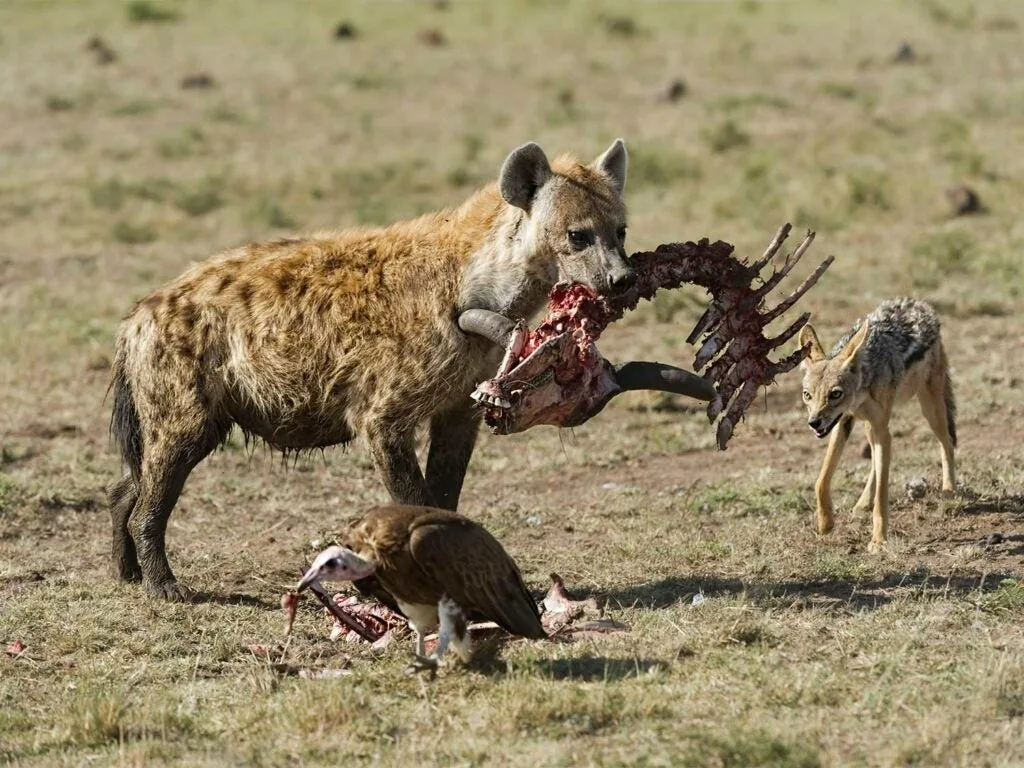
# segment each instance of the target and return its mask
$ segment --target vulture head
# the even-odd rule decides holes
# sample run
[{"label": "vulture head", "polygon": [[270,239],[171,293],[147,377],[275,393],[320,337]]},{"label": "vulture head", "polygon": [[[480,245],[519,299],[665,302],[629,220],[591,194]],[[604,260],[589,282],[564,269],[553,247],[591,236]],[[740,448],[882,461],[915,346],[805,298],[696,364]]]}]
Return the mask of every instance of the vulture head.
[{"label": "vulture head", "polygon": [[362,558],[350,549],[338,546],[332,546],[319,553],[298,584],[297,591],[301,592],[315,582],[324,581],[355,581],[366,578],[374,573],[376,567],[373,563]]}]

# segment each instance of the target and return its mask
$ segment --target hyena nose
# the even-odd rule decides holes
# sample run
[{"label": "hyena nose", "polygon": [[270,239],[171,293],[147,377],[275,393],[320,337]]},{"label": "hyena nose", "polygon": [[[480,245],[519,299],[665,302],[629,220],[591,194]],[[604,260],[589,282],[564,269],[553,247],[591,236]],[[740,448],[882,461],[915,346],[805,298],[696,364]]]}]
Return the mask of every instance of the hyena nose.
[{"label": "hyena nose", "polygon": [[637,276],[635,269],[628,267],[623,270],[611,273],[609,277],[609,283],[612,290],[618,293],[625,292],[634,286],[636,282]]},{"label": "hyena nose", "polygon": [[818,432],[823,425],[824,421],[821,417],[817,417],[808,421],[809,427]]}]

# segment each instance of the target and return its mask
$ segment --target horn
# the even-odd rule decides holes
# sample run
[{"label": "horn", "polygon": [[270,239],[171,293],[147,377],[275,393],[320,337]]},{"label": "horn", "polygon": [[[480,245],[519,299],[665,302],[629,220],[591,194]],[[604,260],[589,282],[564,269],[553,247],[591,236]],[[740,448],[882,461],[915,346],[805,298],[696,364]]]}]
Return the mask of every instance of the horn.
[{"label": "horn", "polygon": [[633,361],[615,367],[615,377],[621,391],[642,390],[651,390],[667,392],[683,395],[707,402],[712,401],[716,396],[716,391],[709,381],[693,373],[670,365],[655,362]]},{"label": "horn", "polygon": [[458,318],[458,326],[463,332],[483,337],[497,346],[505,348],[513,331],[516,326],[516,322],[496,312],[484,309],[474,308],[462,312]]}]

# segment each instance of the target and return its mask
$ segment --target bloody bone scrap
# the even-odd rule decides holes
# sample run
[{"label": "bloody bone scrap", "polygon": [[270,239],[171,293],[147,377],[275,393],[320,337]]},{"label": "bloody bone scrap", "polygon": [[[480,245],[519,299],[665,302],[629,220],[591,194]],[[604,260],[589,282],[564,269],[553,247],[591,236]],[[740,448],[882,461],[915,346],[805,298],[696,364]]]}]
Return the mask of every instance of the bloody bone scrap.
[{"label": "bloody bone scrap", "polygon": [[473,396],[484,409],[484,419],[494,434],[518,433],[536,425],[575,426],[597,414],[621,389],[616,370],[599,352],[594,344],[606,327],[658,291],[692,283],[708,290],[712,302],[687,338],[688,343],[701,343],[692,366],[714,387],[715,395],[706,410],[711,423],[719,419],[716,434],[718,448],[724,449],[736,425],[755,398],[759,387],[772,383],[777,375],[793,369],[808,355],[805,347],[775,362],[767,354],[790,340],[810,318],[805,312],[778,336],[766,338],[763,329],[783,314],[819,279],[834,259],[828,256],[783,303],[769,310],[764,305],[765,298],[795,266],[815,238],[812,231],[782,265],[757,287],[761,270],[772,261],[790,232],[790,224],[782,226],[761,258],[751,263],[734,257],[732,244],[702,241],[662,245],[652,252],[639,252],[630,256],[638,274],[635,287],[620,297],[601,297],[581,284],[559,284],[551,291],[548,316],[533,332],[520,325],[511,338],[505,358],[496,377],[480,384]]}]

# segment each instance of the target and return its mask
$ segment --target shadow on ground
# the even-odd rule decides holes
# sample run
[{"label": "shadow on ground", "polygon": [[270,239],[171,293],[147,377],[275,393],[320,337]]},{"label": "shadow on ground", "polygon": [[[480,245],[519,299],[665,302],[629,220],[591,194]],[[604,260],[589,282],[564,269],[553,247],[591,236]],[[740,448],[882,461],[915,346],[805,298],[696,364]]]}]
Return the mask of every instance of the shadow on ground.
[{"label": "shadow on ground", "polygon": [[870,610],[887,604],[910,589],[919,597],[925,594],[964,596],[981,591],[998,590],[1001,580],[1019,578],[1010,573],[994,573],[972,576],[936,573],[923,570],[889,574],[879,579],[845,579],[771,582],[746,581],[699,575],[683,578],[672,577],[658,581],[612,591],[577,590],[574,599],[594,598],[615,607],[641,606],[646,608],[657,609],[690,602],[695,594],[701,593],[708,598],[744,594],[754,604],[801,602],[829,604],[842,604],[851,609]]}]

